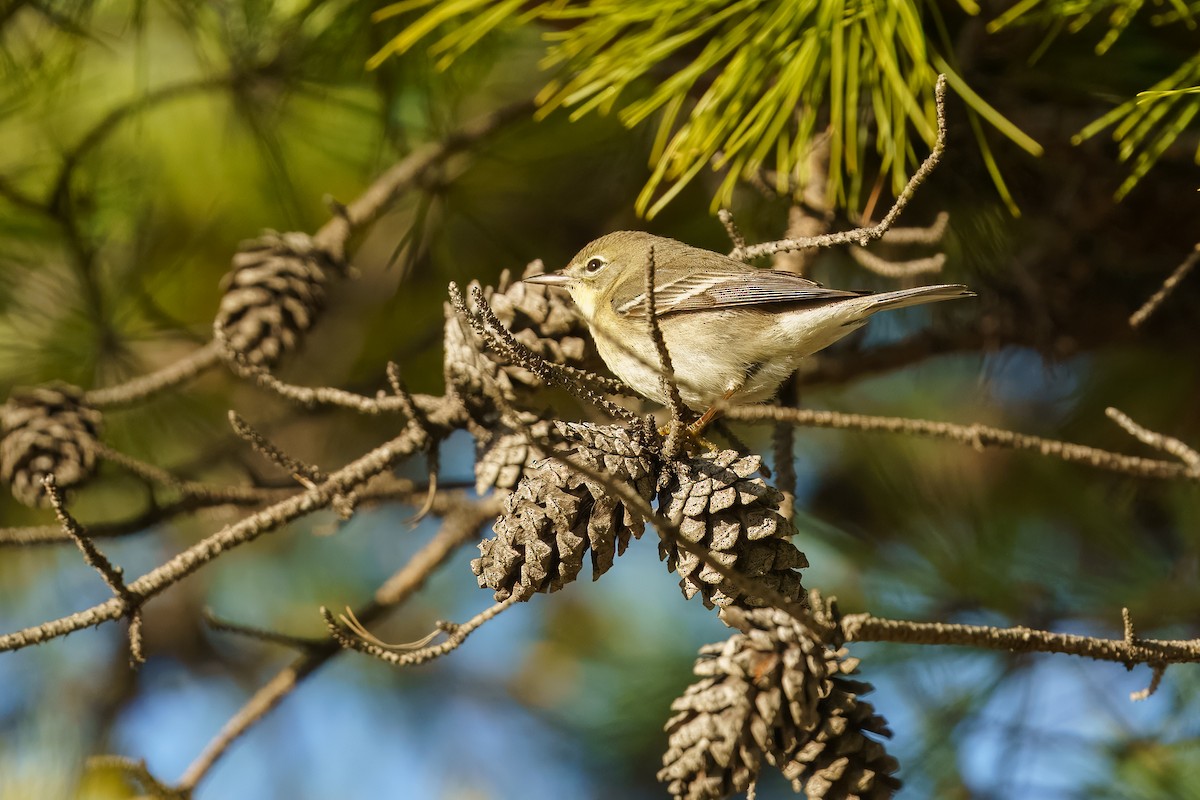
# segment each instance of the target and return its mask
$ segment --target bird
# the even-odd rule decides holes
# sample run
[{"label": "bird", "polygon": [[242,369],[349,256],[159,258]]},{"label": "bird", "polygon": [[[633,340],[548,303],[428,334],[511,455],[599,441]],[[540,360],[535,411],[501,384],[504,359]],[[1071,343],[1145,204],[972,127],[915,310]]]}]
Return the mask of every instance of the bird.
[{"label": "bird", "polygon": [[726,405],[759,403],[769,399],[806,358],[865,325],[873,313],[975,295],[963,284],[941,284],[874,293],[831,289],[791,272],[757,268],[718,253],[642,231],[615,231],[585,245],[562,270],[524,278],[524,282],[565,288],[589,328],[601,358],[612,372],[641,396],[664,405],[669,404],[662,379],[663,371],[649,323],[644,278],[652,251],[655,269],[654,301],[656,318],[671,360],[672,374],[683,402],[702,416],[692,425],[693,433],[703,428]]}]

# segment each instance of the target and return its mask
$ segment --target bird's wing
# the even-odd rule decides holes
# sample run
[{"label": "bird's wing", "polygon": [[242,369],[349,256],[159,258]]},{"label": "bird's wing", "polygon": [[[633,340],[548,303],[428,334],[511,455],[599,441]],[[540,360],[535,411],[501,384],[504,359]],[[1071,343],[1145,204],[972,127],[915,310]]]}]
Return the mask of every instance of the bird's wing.
[{"label": "bird's wing", "polygon": [[[789,272],[769,270],[722,270],[705,269],[680,276],[664,275],[659,278],[655,291],[656,315],[705,310],[712,310],[773,303],[823,302],[859,296],[866,293],[828,289],[819,284]],[[630,279],[617,289],[611,301],[616,312],[627,317],[645,317],[646,311],[644,285],[638,280]]]}]

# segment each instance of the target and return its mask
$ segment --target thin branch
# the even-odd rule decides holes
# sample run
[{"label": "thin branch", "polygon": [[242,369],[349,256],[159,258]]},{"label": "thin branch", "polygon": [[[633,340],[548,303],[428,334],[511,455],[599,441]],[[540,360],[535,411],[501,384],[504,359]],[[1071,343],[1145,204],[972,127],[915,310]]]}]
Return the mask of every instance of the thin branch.
[{"label": "thin branch", "polygon": [[220,485],[184,480],[161,468],[120,452],[100,443],[96,443],[96,456],[124,469],[150,483],[160,485],[201,501],[201,505],[238,504],[243,505],[278,501],[282,494],[280,490],[250,486]]},{"label": "thin branch", "polygon": [[[418,591],[433,572],[444,563],[462,546],[475,539],[479,526],[499,512],[502,502],[494,496],[471,503],[460,497],[453,511],[446,517],[439,532],[398,571],[376,591],[372,601],[357,611],[356,616],[365,622],[370,622],[383,616],[385,612],[401,604]],[[274,676],[253,695],[229,721],[186,770],[176,788],[185,793],[193,790],[234,742],[277,706],[298,684],[344,650],[331,638],[327,638],[322,644],[298,658]]]},{"label": "thin branch", "polygon": [[[258,500],[242,502],[192,496],[185,496],[171,503],[159,505],[155,504],[135,516],[126,519],[88,524],[89,535],[94,539],[115,538],[132,535],[142,532],[154,524],[204,508],[213,508],[225,505],[256,505],[263,501]],[[0,528],[0,547],[12,546],[57,545],[73,541],[58,525],[27,526]],[[281,496],[290,496],[293,492],[289,490]]]},{"label": "thin branch", "polygon": [[862,248],[851,248],[848,252],[853,259],[861,266],[869,271],[884,277],[895,279],[907,278],[922,274],[942,272],[946,259],[945,254],[939,253],[929,257],[902,261],[891,261]]},{"label": "thin branch", "polygon": [[[881,276],[896,279],[903,279],[922,274],[942,272],[947,257],[942,253],[923,258],[899,261],[885,258],[864,248],[853,247],[848,250],[850,257],[864,268]],[[882,241],[887,244],[896,245],[925,245],[930,246],[940,244],[948,227],[949,215],[944,211],[939,213],[932,224],[926,227],[893,227],[882,236]]]},{"label": "thin branch", "polygon": [[263,642],[282,645],[306,652],[324,644],[328,640],[324,638],[296,636],[258,627],[233,622],[219,617],[210,609],[206,608],[203,613],[204,622],[213,630],[218,631],[232,633]]},{"label": "thin branch", "polygon": [[235,411],[229,410],[228,417],[230,424],[236,435],[251,445],[255,451],[290,475],[310,487],[326,480],[326,476],[318,467],[300,462],[287,454],[250,425]]},{"label": "thin branch", "polygon": [[1106,414],[1128,433],[1143,443],[1155,449],[1176,457],[1185,464],[1190,474],[1200,478],[1200,453],[1179,440],[1147,429],[1136,423],[1128,416],[1116,408],[1107,407]]},{"label": "thin branch", "polygon": [[853,243],[865,246],[869,242],[884,236],[907,205],[917,189],[939,163],[945,148],[946,131],[945,104],[946,76],[939,75],[935,89],[935,96],[937,123],[937,138],[929,155],[912,176],[883,220],[874,226],[796,239],[787,239],[744,247],[737,247],[730,253],[730,257],[745,261],[781,252]]},{"label": "thin branch", "polygon": [[420,425],[425,436],[427,461],[428,491],[424,502],[421,507],[408,523],[412,526],[418,524],[432,509],[437,493],[440,468],[440,448],[441,438],[430,431],[424,423],[424,415],[418,410],[415,400],[409,392],[401,377],[399,364],[390,360],[386,367],[387,378],[395,396],[402,403],[404,412],[415,424]]},{"label": "thin branch", "polygon": [[806,409],[795,409],[767,406],[736,406],[724,410],[728,419],[752,422],[778,422],[807,427],[898,433],[948,440],[972,446],[981,451],[991,447],[1037,452],[1045,456],[1139,477],[1165,479],[1184,479],[1200,482],[1200,473],[1194,474],[1182,464],[1128,455],[1077,444],[1034,436],[977,424],[964,425],[926,420],[865,415]]},{"label": "thin branch", "polygon": [[369,397],[334,387],[305,387],[284,382],[272,374],[266,367],[248,363],[234,350],[222,332],[216,331],[213,338],[230,358],[227,362],[240,377],[252,380],[261,387],[287,400],[309,409],[324,406],[336,407],[351,410],[361,414],[374,416],[405,411],[411,399],[387,395],[381,392],[374,397]]},{"label": "thin branch", "polygon": [[[130,518],[87,524],[88,534],[94,540],[135,535],[158,523],[199,510],[219,508],[223,506],[250,506],[279,501],[294,496],[295,489],[246,487],[243,498],[187,495],[168,503],[151,505],[148,509]],[[428,495],[428,486],[405,479],[392,478],[382,483],[379,475],[355,493],[360,504],[378,502],[384,500],[410,500]],[[13,546],[59,545],[73,541],[58,524],[0,528],[0,547]],[[474,485],[473,481],[445,483],[441,481],[442,488],[460,488]],[[435,500],[432,511],[440,513],[441,505]]]},{"label": "thin branch", "polygon": [[55,476],[51,472],[42,479],[48,497],[63,530],[76,544],[80,550],[86,563],[100,574],[115,596],[121,598],[129,608],[135,608],[141,599],[131,594],[124,582],[122,569],[112,564],[94,544],[83,529],[65,507],[62,496],[57,487]]},{"label": "thin branch", "polygon": [[1147,320],[1161,305],[1177,286],[1195,267],[1200,261],[1200,243],[1197,243],[1189,255],[1172,273],[1162,284],[1158,290],[1129,318],[1129,323],[1132,328],[1137,328]]},{"label": "thin branch", "polygon": [[[254,540],[318,509],[329,507],[337,497],[388,469],[400,459],[412,453],[418,446],[418,434],[409,426],[401,434],[330,475],[328,481],[257,512],[211,535],[128,585],[129,591],[146,601],[231,549]],[[20,649],[122,617],[124,602],[115,598],[85,610],[5,635],[0,636],[0,651]]]},{"label": "thin branch", "polygon": [[[440,142],[430,143],[414,151],[381,175],[353,202],[343,208],[313,236],[314,243],[339,257],[344,253],[347,240],[358,230],[371,223],[384,213],[397,195],[420,182],[431,169],[515,121],[527,117],[534,109],[533,101],[522,101],[502,108],[469,123]],[[86,402],[98,408],[129,405],[187,381],[220,362],[222,354],[227,345],[213,340],[185,358],[152,373],[115,386],[89,391],[85,396]],[[65,196],[74,164],[124,118],[134,111],[171,97],[228,83],[229,75],[157,90],[113,111],[90,132],[67,157],[56,181],[54,198]]]},{"label": "thin branch", "polygon": [[1019,653],[1039,652],[1064,654],[1120,663],[1129,666],[1141,664],[1200,663],[1200,640],[1183,640],[1109,639],[1044,631],[1019,626],[1010,628],[944,623],[929,623],[880,618],[867,613],[842,616],[841,628],[847,641],[883,641],[912,644],[965,646]]},{"label": "thin branch", "polygon": [[886,232],[882,237],[882,241],[887,244],[902,245],[936,245],[941,243],[948,228],[949,216],[948,212],[942,210],[936,216],[933,222],[928,226],[911,226],[895,227]]},{"label": "thin branch", "polygon": [[88,390],[84,396],[84,402],[98,408],[109,408],[126,406],[143,401],[161,392],[175,387],[199,375],[220,362],[220,347],[216,342],[210,341],[188,355],[153,372],[114,386]]},{"label": "thin branch", "polygon": [[405,652],[396,652],[364,638],[357,634],[351,634],[332,615],[324,606],[320,610],[330,634],[342,648],[358,651],[395,666],[411,666],[425,663],[448,654],[462,645],[471,633],[519,601],[519,596],[515,594],[505,600],[494,604],[461,625],[446,626],[448,635],[444,642]]},{"label": "thin branch", "polygon": [[718,218],[725,228],[728,236],[736,249],[745,248],[747,243],[744,236],[738,227],[732,213],[729,209],[722,208],[718,212]]},{"label": "thin branch", "polygon": [[648,329],[657,353],[658,361],[657,370],[660,376],[660,390],[666,398],[671,417],[663,455],[664,459],[671,461],[676,458],[682,446],[682,438],[685,428],[684,419],[685,407],[674,377],[674,369],[657,314],[655,246],[651,245],[648,252],[645,270],[644,291]]},{"label": "thin branch", "polygon": [[606,399],[587,387],[582,381],[604,380],[585,371],[546,361],[517,340],[503,325],[495,315],[479,287],[471,287],[471,298],[477,309],[473,312],[468,308],[459,291],[457,284],[451,282],[448,287],[451,304],[455,311],[464,317],[479,336],[499,354],[536,375],[546,384],[564,389],[590,402],[598,408],[611,416],[629,421],[636,419],[632,412]]},{"label": "thin branch", "polygon": [[1167,665],[1160,663],[1151,664],[1152,670],[1151,682],[1144,689],[1136,691],[1130,693],[1130,700],[1136,702],[1142,701],[1147,699],[1155,693],[1161,684]]},{"label": "thin branch", "polygon": [[415,401],[401,378],[399,365],[393,361],[388,361],[385,371],[388,381],[400,406],[400,410],[410,419],[420,422],[422,415],[418,409]]},{"label": "thin branch", "polygon": [[439,166],[449,158],[488,137],[515,121],[527,119],[537,107],[532,100],[524,100],[506,106],[469,123],[439,142],[427,144],[418,148],[383,174],[355,200],[347,205],[314,235],[314,242],[339,255],[344,249],[345,243],[354,232],[373,222],[384,213],[401,192],[421,182],[431,170]]},{"label": "thin branch", "polygon": [[94,543],[83,528],[66,509],[62,496],[58,489],[55,477],[52,473],[43,477],[43,486],[63,530],[78,546],[86,563],[98,572],[122,606],[122,616],[129,618],[130,664],[135,668],[144,662],[141,631],[142,631],[141,606],[145,598],[133,593],[125,583],[122,569],[110,562]]}]

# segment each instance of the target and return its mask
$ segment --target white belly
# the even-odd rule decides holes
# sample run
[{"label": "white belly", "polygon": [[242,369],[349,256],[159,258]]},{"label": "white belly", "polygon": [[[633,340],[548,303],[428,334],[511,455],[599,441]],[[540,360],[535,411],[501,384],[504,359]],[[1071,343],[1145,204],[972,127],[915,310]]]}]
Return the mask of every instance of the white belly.
[{"label": "white belly", "polygon": [[[759,403],[772,398],[781,383],[797,369],[801,360],[865,324],[865,317],[849,303],[775,314],[773,325],[763,326],[761,316],[743,309],[671,315],[660,321],[683,402],[696,411],[703,411],[735,389],[729,403]],[[615,374],[640,394],[664,405],[667,398],[662,390],[660,365],[647,329],[620,338],[592,326],[599,353]],[[695,346],[698,339],[709,343],[703,347]],[[758,335],[746,334],[759,327]]]}]

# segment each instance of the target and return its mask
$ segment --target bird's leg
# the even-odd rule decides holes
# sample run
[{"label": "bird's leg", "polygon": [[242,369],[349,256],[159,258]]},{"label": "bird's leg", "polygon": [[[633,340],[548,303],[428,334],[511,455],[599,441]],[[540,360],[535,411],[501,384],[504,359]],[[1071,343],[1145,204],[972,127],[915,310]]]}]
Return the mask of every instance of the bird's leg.
[{"label": "bird's leg", "polygon": [[719,415],[721,406],[744,388],[749,382],[764,366],[764,362],[760,362],[751,365],[736,383],[731,382],[722,397],[721,402],[712,405],[693,423],[688,428],[688,432],[694,437],[698,438],[700,433]]},{"label": "bird's leg", "polygon": [[[694,437],[698,437],[703,430],[720,414],[721,404],[717,403],[709,407],[695,422],[688,426],[688,432]],[[740,383],[737,387],[731,388],[724,393],[722,397],[722,401],[727,401],[742,388]]]}]

